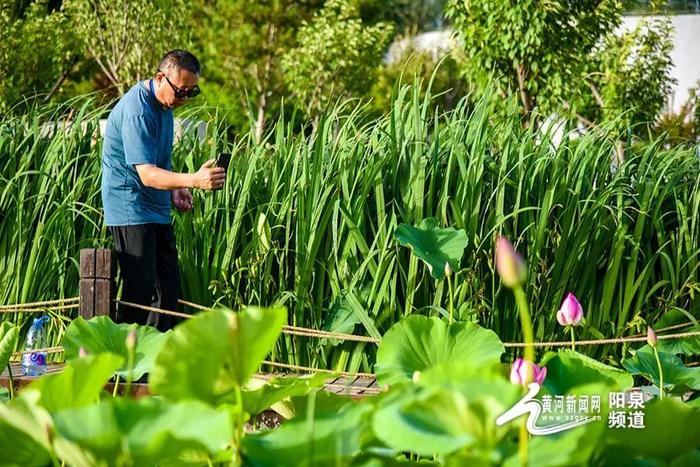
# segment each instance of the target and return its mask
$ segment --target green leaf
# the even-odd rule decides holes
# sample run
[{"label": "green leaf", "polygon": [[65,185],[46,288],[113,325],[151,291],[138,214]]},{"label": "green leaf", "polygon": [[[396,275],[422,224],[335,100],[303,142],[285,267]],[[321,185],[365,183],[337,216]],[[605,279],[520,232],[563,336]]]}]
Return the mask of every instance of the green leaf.
[{"label": "green leaf", "polygon": [[122,378],[127,378],[129,372],[126,366],[128,361],[128,353],[126,345],[126,336],[131,329],[135,328],[137,333],[137,340],[135,350],[133,374],[132,378],[136,380],[152,370],[156,356],[165,342],[168,333],[162,333],[150,326],[140,326],[126,323],[116,324],[108,316],[99,316],[86,321],[81,317],[75,318],[67,328],[64,338],[65,355],[67,360],[79,358],[79,350],[82,346],[89,355],[105,353],[110,353],[123,357],[125,363],[115,373]]},{"label": "green leaf", "polygon": [[17,341],[18,335],[18,328],[11,323],[6,321],[0,323],[0,369],[4,369],[8,364]]},{"label": "green leaf", "polygon": [[106,383],[123,362],[123,358],[115,354],[103,353],[105,354],[91,355],[70,361],[60,373],[49,374],[33,382],[27,389],[34,389],[40,392],[41,396],[39,403],[50,412],[54,413],[61,410],[89,405],[96,402]]},{"label": "green leaf", "polygon": [[[355,325],[361,322],[357,315],[354,311],[352,306],[345,297],[338,297],[329,311],[326,315],[322,329],[326,331],[341,333],[352,334],[354,330]],[[345,341],[338,339],[321,339],[322,342],[328,341],[332,346],[337,346]]]},{"label": "green leaf", "polygon": [[273,347],[287,318],[286,307],[266,308],[248,307],[238,313],[222,308],[201,313],[181,324],[172,331],[166,344],[157,358],[155,366],[149,378],[149,385],[154,394],[159,394],[175,400],[196,399],[217,405],[225,401],[231,401],[236,389],[242,387],[257,370],[261,362]]},{"label": "green leaf", "polygon": [[[250,414],[257,414],[269,408],[278,402],[291,397],[306,395],[311,391],[322,386],[327,378],[327,374],[319,374],[297,377],[276,377],[264,382],[256,388],[250,388],[242,392],[243,404],[244,411]],[[253,379],[252,382],[257,380]]]},{"label": "green leaf", "polygon": [[457,271],[464,251],[468,243],[468,239],[464,230],[456,230],[452,228],[440,228],[437,220],[433,218],[427,218],[422,220],[417,228],[406,224],[400,224],[395,231],[395,237],[400,244],[410,247],[413,253],[426,263],[432,276],[436,279],[442,279],[445,274],[445,265],[448,261],[453,271]]},{"label": "green leaf", "polygon": [[[686,368],[680,358],[675,355],[659,352],[659,357],[663,373],[664,385],[664,390],[673,394],[683,394],[692,389],[700,389],[700,368]],[[641,375],[658,387],[660,384],[660,380],[658,366],[653,350],[649,345],[645,345],[636,351],[634,356],[625,360],[622,365],[633,375]]]},{"label": "green leaf", "polygon": [[[594,422],[585,425],[552,435],[532,437],[528,447],[528,465],[543,467],[555,467],[575,465],[589,465],[589,459],[597,445],[604,428],[603,422]],[[504,462],[504,467],[516,467],[521,465],[518,453],[516,453]]]},{"label": "green leaf", "polygon": [[687,452],[677,458],[671,463],[670,467],[697,467],[700,463],[700,448],[692,451]]},{"label": "green leaf", "polygon": [[[326,413],[307,418],[296,418],[286,422],[278,428],[262,434],[254,434],[243,438],[242,446],[247,466],[297,466],[306,461],[308,465],[318,466],[327,465],[347,465],[349,459],[361,452],[363,442],[370,433],[369,418],[373,407],[367,403],[352,403],[337,413]],[[316,396],[312,393],[311,398]]]},{"label": "green leaf", "polygon": [[0,465],[19,466],[45,466],[51,463],[50,455],[51,447],[49,436],[53,429],[53,423],[49,414],[38,405],[40,394],[36,391],[24,389],[19,396],[5,404],[0,404]]},{"label": "green leaf", "polygon": [[[682,354],[688,356],[700,355],[700,336],[691,336],[680,339],[658,339],[658,351],[670,354]],[[686,332],[695,332],[700,331],[700,326],[694,326],[681,331]]]},{"label": "green leaf", "polygon": [[627,452],[630,456],[652,458],[669,462],[697,448],[700,441],[700,408],[693,408],[675,398],[666,398],[662,400],[653,399],[647,403],[643,410],[645,429],[620,429],[606,429],[605,436],[611,450]]},{"label": "green leaf", "polygon": [[400,451],[410,451],[427,456],[452,453],[458,450],[467,454],[479,452],[486,458],[491,456],[490,451],[511,428],[510,426],[498,427],[495,422],[496,418],[510,408],[520,398],[520,388],[511,384],[500,375],[486,370],[463,369],[458,371],[458,376],[451,375],[449,366],[445,365],[438,371],[429,371],[420,380],[418,385],[411,386],[387,399],[376,412],[373,418],[373,428],[378,438],[390,447]]},{"label": "green leaf", "polygon": [[569,349],[562,349],[554,356],[548,359],[546,365],[548,371],[543,385],[550,393],[559,395],[567,393],[574,387],[591,383],[603,383],[612,388],[621,391],[631,388],[634,383],[633,378],[624,371],[604,364],[596,360]]},{"label": "green leaf", "polygon": [[416,315],[405,318],[391,328],[384,336],[379,346],[375,369],[378,381],[384,386],[412,379],[414,372],[423,372],[436,365],[470,366],[474,367],[489,366],[497,364],[505,350],[503,344],[494,332],[483,328],[473,323],[464,323],[458,322],[451,325],[436,317],[430,318]]},{"label": "green leaf", "polygon": [[171,403],[159,398],[147,398],[135,399],[109,398],[95,405],[62,411],[54,415],[57,437],[55,444],[57,453],[70,465],[155,465],[178,458],[184,452],[207,452],[213,454],[226,448],[233,435],[229,411],[222,409],[214,409],[196,401]]}]

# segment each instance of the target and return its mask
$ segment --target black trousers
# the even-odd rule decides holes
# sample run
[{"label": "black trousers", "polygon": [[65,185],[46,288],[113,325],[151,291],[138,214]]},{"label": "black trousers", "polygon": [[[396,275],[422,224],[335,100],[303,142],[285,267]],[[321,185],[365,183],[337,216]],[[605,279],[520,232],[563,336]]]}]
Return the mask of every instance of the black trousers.
[{"label": "black trousers", "polygon": [[[174,311],[178,311],[178,301],[180,294],[180,278],[175,237],[172,225],[166,224],[144,224],[129,226],[112,226],[108,228],[114,239],[123,284],[121,300],[138,304]],[[154,326],[161,331],[171,329],[181,319],[168,315],[149,312],[120,304],[117,309],[117,322],[145,324]]]}]

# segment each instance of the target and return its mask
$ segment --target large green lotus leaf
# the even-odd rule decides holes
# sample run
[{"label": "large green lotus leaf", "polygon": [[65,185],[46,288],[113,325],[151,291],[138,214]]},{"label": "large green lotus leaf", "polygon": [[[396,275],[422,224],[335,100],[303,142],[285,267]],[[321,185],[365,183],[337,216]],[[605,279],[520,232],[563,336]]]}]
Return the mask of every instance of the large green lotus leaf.
[{"label": "large green lotus leaf", "polygon": [[[663,373],[664,385],[665,391],[675,394],[683,394],[691,389],[700,390],[700,368],[686,368],[678,356],[659,352],[659,356]],[[658,387],[660,384],[660,380],[657,362],[653,350],[649,345],[645,345],[636,351],[634,356],[625,360],[622,365],[633,375],[641,375]]]},{"label": "large green lotus leaf", "polygon": [[700,447],[700,409],[689,406],[676,398],[666,398],[662,400],[654,399],[647,402],[643,410],[645,428],[641,429],[624,428],[606,428],[605,438],[610,446],[610,450],[627,453],[631,456],[650,458],[669,462]]},{"label": "large green lotus leaf", "polygon": [[230,414],[226,409],[215,409],[197,401],[172,403],[156,398],[127,399],[109,398],[95,405],[62,411],[54,415],[57,438],[55,442],[57,454],[70,465],[155,465],[178,458],[182,453],[205,452],[213,454],[226,448],[233,436]]},{"label": "large green lotus leaf", "polygon": [[54,413],[61,410],[89,405],[96,402],[105,385],[113,374],[123,363],[123,358],[115,354],[103,353],[105,354],[91,355],[70,361],[60,373],[49,374],[33,382],[28,388],[35,389],[41,393],[40,404],[50,412]]},{"label": "large green lotus leaf", "polygon": [[18,328],[9,322],[5,321],[5,322],[0,323],[0,369],[3,369],[7,366],[15,347],[18,336]]},{"label": "large green lotus leaf", "polygon": [[21,392],[20,396],[15,398],[8,403],[0,404],[0,465],[7,466],[45,466],[51,464],[51,445],[49,437],[53,429],[53,423],[49,414],[37,404],[41,394],[37,391],[26,389]]},{"label": "large green lotus leaf", "polygon": [[396,397],[387,399],[376,412],[373,418],[373,429],[378,438],[390,447],[400,451],[412,451],[422,455],[447,454],[460,450],[462,453],[490,457],[495,454],[491,451],[512,427],[508,425],[501,427],[496,426],[496,419],[518,401],[521,390],[507,381],[501,376],[485,370],[458,370],[459,378],[449,374],[449,366],[438,371],[431,370],[420,378],[418,385],[409,386]]},{"label": "large green lotus leaf", "polygon": [[626,390],[632,387],[634,383],[633,378],[627,372],[607,365],[570,349],[563,349],[547,360],[546,365],[548,371],[543,385],[550,393],[559,395],[567,393],[573,388],[580,385],[600,382],[616,390]]},{"label": "large green lotus leaf", "polygon": [[[681,354],[690,356],[695,355],[700,355],[700,336],[693,336],[680,339],[660,339],[658,342],[658,351],[673,354]],[[659,320],[654,323],[655,330],[659,330],[668,327],[692,322],[689,312],[673,309],[661,316]],[[664,331],[664,334],[669,333],[691,332],[700,330],[700,325],[696,324],[694,326],[675,329]]]},{"label": "large green lotus leaf", "polygon": [[[670,354],[682,354],[688,356],[700,355],[700,336],[691,336],[689,337],[685,337],[681,339],[662,339],[658,340],[658,351]],[[700,326],[693,326],[694,327],[673,331],[670,332],[695,332],[700,331]]]},{"label": "large green lotus leaf", "polygon": [[410,247],[413,253],[419,258],[426,263],[432,276],[436,279],[442,279],[445,274],[445,265],[448,261],[453,271],[457,271],[464,251],[468,243],[468,239],[464,230],[456,230],[452,228],[440,228],[438,221],[434,218],[426,218],[421,221],[417,228],[406,224],[401,224],[396,228],[395,237],[400,244]]},{"label": "large green lotus leaf", "polygon": [[[603,422],[594,422],[582,426],[551,435],[531,437],[528,447],[528,465],[543,467],[552,467],[569,466],[590,465],[589,460],[599,440],[604,428]],[[518,453],[517,452],[504,462],[504,467],[517,467],[521,465]]]},{"label": "large green lotus leaf", "polygon": [[348,465],[351,458],[361,452],[363,444],[371,433],[370,425],[371,405],[363,402],[350,404],[338,413],[329,413],[317,414],[311,418],[299,417],[286,422],[276,429],[263,433],[243,437],[242,445],[246,466],[293,466],[304,465],[323,466]]},{"label": "large green lotus leaf", "polygon": [[445,364],[476,367],[489,366],[497,364],[505,350],[504,346],[496,334],[473,323],[455,323],[451,325],[436,317],[429,318],[417,315],[412,315],[402,320],[391,328],[384,336],[379,346],[375,368],[378,380],[383,385],[388,385],[411,379],[416,371],[422,372],[434,366]]},{"label": "large green lotus leaf", "polygon": [[[273,378],[260,384],[254,384],[254,388],[249,384],[247,389],[243,390],[242,395],[244,411],[250,414],[257,414],[271,407],[278,402],[291,397],[305,395],[318,388],[324,385],[328,375],[319,373],[314,375],[309,375],[298,377],[279,377]],[[253,379],[251,383],[257,380]]]},{"label": "large green lotus leaf", "polygon": [[222,308],[202,313],[181,324],[173,331],[158,357],[149,381],[151,391],[174,400],[196,399],[216,405],[228,401],[235,401],[235,390],[242,387],[257,370],[261,362],[273,347],[287,318],[285,307],[264,308],[248,307],[238,313]]},{"label": "large green lotus leaf", "polygon": [[115,373],[124,379],[128,377],[129,371],[126,366],[128,361],[128,353],[126,345],[126,338],[128,333],[132,328],[136,329],[137,337],[132,378],[136,380],[152,370],[156,356],[165,342],[168,333],[162,333],[150,326],[140,326],[126,323],[116,324],[108,316],[98,316],[86,321],[81,317],[75,318],[68,327],[63,340],[66,359],[71,360],[79,357],[79,350],[81,346],[90,354],[112,353],[124,357],[124,363]]},{"label": "large green lotus leaf", "polygon": [[682,455],[675,459],[670,465],[670,467],[697,467],[700,463],[700,448],[688,452]]}]

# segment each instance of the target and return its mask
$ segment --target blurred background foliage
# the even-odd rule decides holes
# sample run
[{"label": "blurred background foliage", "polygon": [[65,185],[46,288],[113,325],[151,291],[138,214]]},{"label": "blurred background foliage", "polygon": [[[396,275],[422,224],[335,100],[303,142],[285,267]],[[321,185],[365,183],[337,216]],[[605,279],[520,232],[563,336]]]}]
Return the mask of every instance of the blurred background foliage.
[{"label": "blurred background foliage", "polygon": [[[149,0],[135,3],[119,0],[0,0],[0,114],[21,114],[33,105],[56,105],[78,96],[92,95],[96,105],[109,104],[138,80],[152,76],[162,53],[173,48],[189,48],[203,63],[200,118],[224,118],[231,134],[243,134],[253,127],[258,140],[281,114],[300,123],[311,121],[328,107],[349,99],[366,101],[372,117],[388,113],[392,90],[399,79],[433,81],[433,108],[448,112],[466,94],[473,102],[486,92],[497,92],[506,108],[512,99],[518,100],[524,125],[535,115],[554,115],[582,129],[604,126],[613,120],[639,137],[667,135],[670,144],[694,141],[697,135],[697,92],[674,114],[665,109],[673,81],[670,74],[673,29],[665,14],[700,12],[698,1],[560,0],[547,2],[492,0],[465,2],[454,0],[264,0],[250,3],[240,0]],[[624,14],[649,14],[632,31],[617,32]]]}]

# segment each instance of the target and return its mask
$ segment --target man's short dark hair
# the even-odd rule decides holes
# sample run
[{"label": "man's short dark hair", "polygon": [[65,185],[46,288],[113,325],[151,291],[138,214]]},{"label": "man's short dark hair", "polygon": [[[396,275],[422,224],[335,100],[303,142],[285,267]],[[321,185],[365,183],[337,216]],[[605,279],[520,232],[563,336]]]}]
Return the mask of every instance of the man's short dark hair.
[{"label": "man's short dark hair", "polygon": [[159,64],[159,70],[163,72],[170,70],[178,71],[184,69],[192,73],[199,75],[201,70],[200,64],[197,58],[193,54],[186,50],[182,49],[175,49],[166,53]]}]

